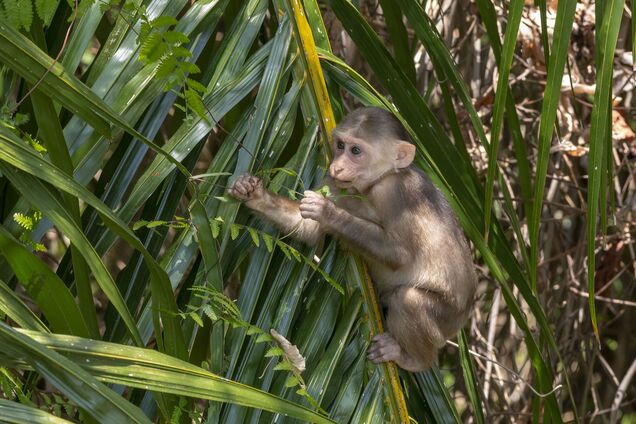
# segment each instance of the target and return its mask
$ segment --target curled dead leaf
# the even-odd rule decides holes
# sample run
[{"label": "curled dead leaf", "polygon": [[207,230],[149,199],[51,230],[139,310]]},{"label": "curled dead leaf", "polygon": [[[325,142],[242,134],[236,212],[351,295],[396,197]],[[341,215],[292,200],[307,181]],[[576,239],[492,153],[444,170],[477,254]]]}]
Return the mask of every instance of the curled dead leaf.
[{"label": "curled dead leaf", "polygon": [[283,351],[285,356],[290,362],[294,368],[297,373],[302,373],[305,369],[305,358],[300,354],[299,349],[284,337],[275,330],[271,328],[270,333],[277,342]]}]

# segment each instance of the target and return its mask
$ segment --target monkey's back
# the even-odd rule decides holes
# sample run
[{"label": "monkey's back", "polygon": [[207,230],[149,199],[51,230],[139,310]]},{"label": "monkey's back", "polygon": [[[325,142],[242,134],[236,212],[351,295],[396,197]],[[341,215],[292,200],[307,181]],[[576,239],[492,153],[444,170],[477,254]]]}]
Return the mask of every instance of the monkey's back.
[{"label": "monkey's back", "polygon": [[[468,243],[453,211],[441,192],[422,171],[412,166],[386,177],[369,192],[370,211],[362,209],[364,215],[377,215],[377,223],[383,227],[391,237],[403,244],[411,256],[406,264],[396,269],[377,263],[369,263],[370,273],[380,293],[389,292],[402,285],[406,285],[425,289],[439,297],[440,301],[446,302],[460,313],[467,310],[472,301],[476,285],[476,276]],[[349,211],[357,215],[356,211]]]}]

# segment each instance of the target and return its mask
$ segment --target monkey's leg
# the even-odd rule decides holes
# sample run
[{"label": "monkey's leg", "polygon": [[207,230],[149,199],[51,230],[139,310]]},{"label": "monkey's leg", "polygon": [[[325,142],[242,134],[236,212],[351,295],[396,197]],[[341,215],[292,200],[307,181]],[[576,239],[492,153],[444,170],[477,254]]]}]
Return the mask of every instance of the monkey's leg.
[{"label": "monkey's leg", "polygon": [[437,358],[437,350],[446,342],[441,327],[445,326],[439,321],[448,315],[444,302],[439,302],[439,296],[424,289],[403,286],[388,295],[387,302],[388,308],[386,317],[387,323],[387,332],[374,337],[368,353],[369,359],[375,363],[394,361],[402,368],[409,371],[422,371],[430,368]]}]

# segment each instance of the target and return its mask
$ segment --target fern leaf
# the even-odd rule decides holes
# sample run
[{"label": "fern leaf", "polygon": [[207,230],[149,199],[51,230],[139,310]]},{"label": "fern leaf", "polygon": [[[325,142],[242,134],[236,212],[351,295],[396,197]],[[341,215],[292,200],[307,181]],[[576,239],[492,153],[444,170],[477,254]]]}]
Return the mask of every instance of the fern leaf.
[{"label": "fern leaf", "polygon": [[11,26],[17,29],[20,29],[21,23],[20,19],[19,2],[21,0],[3,0],[4,7],[6,16],[6,19]]},{"label": "fern leaf", "polygon": [[46,252],[47,250],[45,245],[41,243],[32,242],[31,248],[32,247],[34,251],[39,252]]},{"label": "fern leaf", "polygon": [[28,231],[32,231],[34,226],[33,220],[31,217],[18,212],[14,213],[13,218],[16,223],[23,228]]},{"label": "fern leaf", "polygon": [[201,72],[199,67],[195,64],[191,62],[180,62],[179,65],[180,69],[184,74],[188,73],[189,74],[197,74]]},{"label": "fern leaf", "polygon": [[298,377],[293,374],[290,374],[285,383],[285,387],[289,388],[292,387],[298,386],[300,383]]},{"label": "fern leaf", "polygon": [[277,370],[294,371],[294,368],[292,364],[286,361],[283,361],[279,363],[272,369]]},{"label": "fern leaf", "polygon": [[205,86],[199,82],[190,78],[187,78],[186,81],[188,87],[202,94],[203,94],[207,92],[207,87]]},{"label": "fern leaf", "polygon": [[297,262],[301,262],[303,257],[300,253],[299,251],[292,247],[288,246],[290,252],[296,260]]},{"label": "fern leaf", "polygon": [[270,235],[265,233],[261,233],[261,236],[264,242],[269,253],[271,253],[273,250],[273,239]]},{"label": "fern leaf", "polygon": [[193,311],[189,313],[190,318],[200,327],[204,327],[204,325],[203,321],[197,312]]},{"label": "fern leaf", "polygon": [[188,37],[183,33],[176,31],[166,31],[163,35],[166,42],[173,45],[177,45],[186,44],[190,41]]},{"label": "fern leaf", "polygon": [[169,76],[174,70],[177,65],[177,61],[175,57],[170,55],[166,57],[161,60],[159,65],[156,70],[156,78],[163,78]]},{"label": "fern leaf", "polygon": [[140,49],[139,58],[144,64],[154,63],[166,53],[167,49],[166,45],[163,41],[160,33],[156,32],[153,32],[143,39]]},{"label": "fern leaf", "polygon": [[198,117],[207,122],[207,118],[205,105],[203,103],[202,99],[199,94],[195,91],[190,89],[185,89],[185,98],[187,106],[195,113]]},{"label": "fern leaf", "polygon": [[256,230],[250,227],[247,227],[248,231],[252,239],[252,240],[256,247],[259,247],[260,245],[260,240],[258,234]]},{"label": "fern leaf", "polygon": [[21,27],[25,29],[25,31],[29,32],[32,23],[33,17],[33,6],[31,0],[18,0],[19,10],[19,18]]},{"label": "fern leaf", "polygon": [[232,224],[230,230],[231,239],[234,240],[238,237],[240,229],[238,225],[234,224]]},{"label": "fern leaf", "polygon": [[153,28],[167,27],[172,26],[178,24],[178,20],[171,16],[159,16],[151,21],[150,24]]},{"label": "fern leaf", "polygon": [[173,48],[173,53],[176,57],[185,58],[189,58],[192,56],[192,52],[186,48],[184,47],[178,46]]},{"label": "fern leaf", "polygon": [[58,0],[35,0],[35,8],[38,15],[43,22],[45,26],[49,26],[57,8],[58,4]]},{"label": "fern leaf", "polygon": [[267,351],[264,356],[267,357],[281,356],[284,355],[284,352],[282,348],[277,346],[269,349]]},{"label": "fern leaf", "polygon": [[282,242],[278,240],[276,240],[276,244],[289,260],[293,259],[292,258],[289,252],[289,249],[287,245],[286,245]]}]

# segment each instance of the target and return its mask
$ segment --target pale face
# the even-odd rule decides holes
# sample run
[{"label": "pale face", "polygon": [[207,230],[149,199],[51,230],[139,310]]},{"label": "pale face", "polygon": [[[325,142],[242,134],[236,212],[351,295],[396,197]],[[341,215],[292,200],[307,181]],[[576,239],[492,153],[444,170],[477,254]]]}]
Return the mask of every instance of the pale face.
[{"label": "pale face", "polygon": [[358,138],[346,133],[333,132],[332,147],[334,155],[332,162],[329,168],[329,174],[338,188],[346,189],[352,188],[361,193],[367,191],[369,187],[385,174],[393,170],[407,166],[411,163],[412,157],[404,159],[405,154],[404,149],[411,150],[414,156],[414,147],[407,142],[377,140],[369,141]]}]

